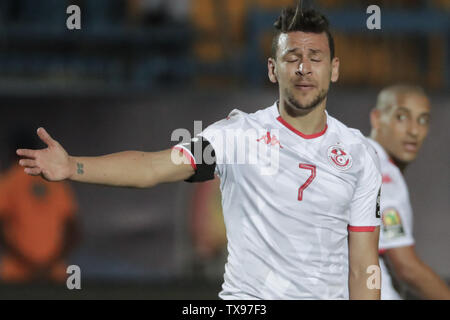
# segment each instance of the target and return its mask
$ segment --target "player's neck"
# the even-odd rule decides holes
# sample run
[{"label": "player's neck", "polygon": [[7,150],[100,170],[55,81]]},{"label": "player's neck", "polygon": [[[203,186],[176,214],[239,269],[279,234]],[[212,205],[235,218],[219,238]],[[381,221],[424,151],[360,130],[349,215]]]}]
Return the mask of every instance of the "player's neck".
[{"label": "player's neck", "polygon": [[303,114],[296,114],[289,111],[289,108],[283,100],[280,100],[278,104],[278,109],[279,113],[284,120],[297,130],[306,135],[313,135],[320,132],[324,131],[327,124],[327,117],[325,111],[326,102],[325,101],[311,111]]}]

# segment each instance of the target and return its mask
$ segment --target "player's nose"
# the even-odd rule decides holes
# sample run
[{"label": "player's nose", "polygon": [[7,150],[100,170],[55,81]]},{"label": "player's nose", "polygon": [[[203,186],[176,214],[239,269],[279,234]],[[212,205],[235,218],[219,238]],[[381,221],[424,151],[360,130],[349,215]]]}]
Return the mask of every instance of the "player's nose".
[{"label": "player's nose", "polygon": [[304,76],[312,73],[311,66],[311,64],[307,61],[303,60],[305,61],[301,61],[299,65],[297,71],[296,69],[296,74],[300,76]]},{"label": "player's nose", "polygon": [[418,136],[420,131],[419,124],[418,124],[414,121],[410,121],[408,127],[408,133],[413,136]]}]

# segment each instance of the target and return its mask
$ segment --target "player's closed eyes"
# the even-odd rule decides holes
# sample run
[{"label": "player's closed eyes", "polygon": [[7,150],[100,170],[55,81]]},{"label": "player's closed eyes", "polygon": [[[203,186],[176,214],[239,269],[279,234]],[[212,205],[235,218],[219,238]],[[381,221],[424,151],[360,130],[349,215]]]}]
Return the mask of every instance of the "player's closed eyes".
[{"label": "player's closed eyes", "polygon": [[286,61],[289,63],[291,63],[298,62],[299,60],[299,58],[298,57],[294,55],[289,55],[291,56],[286,57]]},{"label": "player's closed eyes", "polygon": [[[297,57],[287,57],[286,60],[288,63],[294,63],[299,61],[299,58]],[[315,62],[317,63],[322,61],[321,59],[317,58],[314,58],[310,59],[310,61]]]}]

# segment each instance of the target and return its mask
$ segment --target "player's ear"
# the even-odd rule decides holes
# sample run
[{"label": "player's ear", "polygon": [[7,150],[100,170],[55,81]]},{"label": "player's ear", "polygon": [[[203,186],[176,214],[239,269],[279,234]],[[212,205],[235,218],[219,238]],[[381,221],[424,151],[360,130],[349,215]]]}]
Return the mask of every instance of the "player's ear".
[{"label": "player's ear", "polygon": [[377,129],[379,128],[380,120],[380,110],[373,108],[370,113],[370,118],[371,128],[373,129]]},{"label": "player's ear", "polygon": [[339,58],[335,57],[332,59],[331,66],[331,81],[334,83],[338,81],[339,77],[339,72],[340,62]]},{"label": "player's ear", "polygon": [[276,63],[274,58],[269,58],[268,61],[268,76],[270,80],[272,83],[276,83],[278,82],[276,72]]}]

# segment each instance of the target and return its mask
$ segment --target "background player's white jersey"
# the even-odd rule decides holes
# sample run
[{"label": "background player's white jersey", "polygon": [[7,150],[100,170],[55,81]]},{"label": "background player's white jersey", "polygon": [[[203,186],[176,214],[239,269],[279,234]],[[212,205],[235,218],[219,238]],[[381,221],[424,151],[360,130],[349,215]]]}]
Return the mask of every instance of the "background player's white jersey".
[{"label": "background player's white jersey", "polygon": [[[313,135],[304,135],[287,124],[280,116],[277,103],[270,107],[251,114],[235,110],[225,119],[215,123],[203,131],[201,135],[213,145],[217,157],[216,174],[221,178],[222,203],[228,241],[228,259],[225,269],[223,289],[219,295],[222,299],[348,299],[348,231],[372,231],[381,223],[377,211],[377,198],[381,184],[381,177],[377,155],[358,130],[350,129],[327,114],[327,126],[323,132]],[[250,164],[236,160],[243,153],[250,160],[258,159],[258,163]],[[245,136],[250,143],[243,147],[236,141]],[[236,131],[235,140],[223,137]],[[280,158],[274,161],[274,153]],[[278,162],[275,168],[269,165]]]},{"label": "background player's white jersey", "polygon": [[[381,169],[383,181],[380,200],[380,204],[382,220],[382,226],[380,232],[380,240],[379,247],[381,256],[386,249],[414,245],[414,239],[412,234],[413,228],[413,218],[407,185],[402,174],[399,169],[392,161],[382,146],[372,139],[368,139],[379,155]],[[382,272],[382,282],[381,299],[389,300],[401,298],[393,286],[391,277],[385,262],[380,256],[380,265]]]}]

